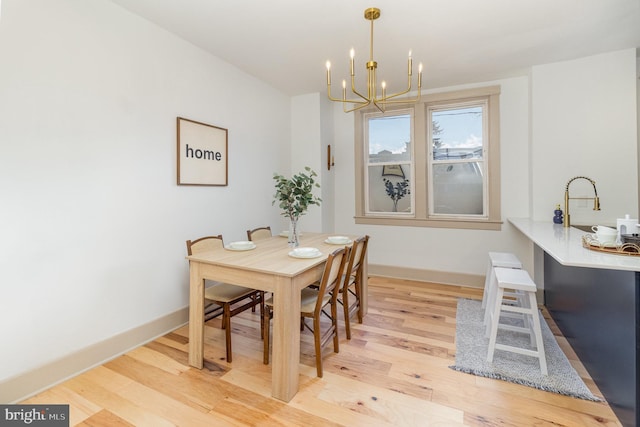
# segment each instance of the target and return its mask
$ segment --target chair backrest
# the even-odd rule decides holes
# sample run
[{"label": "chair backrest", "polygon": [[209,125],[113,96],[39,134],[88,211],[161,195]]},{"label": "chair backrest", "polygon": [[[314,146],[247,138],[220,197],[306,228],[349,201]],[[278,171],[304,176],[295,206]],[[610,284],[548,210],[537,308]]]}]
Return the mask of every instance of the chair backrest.
[{"label": "chair backrest", "polygon": [[256,228],[252,230],[247,230],[247,237],[249,241],[254,241],[262,239],[264,239],[272,237],[272,234],[270,226],[265,226],[267,227],[262,227]]},{"label": "chair backrest", "polygon": [[337,298],[338,292],[334,292],[335,289],[340,286],[340,283],[349,254],[351,248],[345,247],[336,250],[329,255],[327,259],[320,283],[318,293],[318,300],[315,309],[315,315],[318,316],[322,308],[322,304],[325,295],[332,293],[332,298],[335,302]]},{"label": "chair backrest", "polygon": [[368,244],[369,236],[365,235],[355,240],[353,244],[346,269],[345,285],[347,285],[351,279],[356,280],[360,278],[358,276],[362,274],[362,268],[365,257]]},{"label": "chair backrest", "polygon": [[223,238],[221,234],[216,236],[210,236],[202,237],[192,241],[188,239],[186,242],[188,255],[192,255],[215,249],[224,248]]}]

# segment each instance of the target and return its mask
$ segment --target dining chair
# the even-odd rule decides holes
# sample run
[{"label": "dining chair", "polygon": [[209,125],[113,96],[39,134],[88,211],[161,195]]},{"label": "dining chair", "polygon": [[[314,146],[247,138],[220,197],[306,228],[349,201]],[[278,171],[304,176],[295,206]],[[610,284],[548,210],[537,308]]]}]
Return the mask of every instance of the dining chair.
[{"label": "dining chair", "polygon": [[369,235],[364,236],[356,239],[352,245],[345,273],[343,276],[343,284],[339,291],[339,297],[338,302],[343,306],[346,335],[347,339],[351,339],[351,335],[350,320],[354,313],[357,313],[358,322],[363,323],[363,312],[361,303],[362,285],[362,280],[364,272],[364,262],[368,245]]},{"label": "dining chair", "polygon": [[272,232],[270,226],[264,226],[266,227],[262,227],[256,228],[252,230],[247,230],[247,239],[250,241],[254,241],[268,238],[272,237]]},{"label": "dining chair", "polygon": [[[335,250],[328,257],[323,272],[319,288],[315,289],[307,287],[301,290],[301,323],[314,334],[314,341],[317,376],[323,377],[322,356],[322,350],[329,341],[333,339],[334,352],[339,353],[339,343],[337,319],[337,290],[340,286],[343,272],[350,248],[346,247]],[[269,348],[270,320],[273,315],[273,297],[265,300],[264,323],[264,364],[269,364]],[[323,332],[321,328],[321,319],[322,313],[331,321]],[[312,327],[307,324],[306,319],[312,319]]]},{"label": "dining chair", "polygon": [[[205,289],[204,293],[205,305],[205,322],[222,314],[222,327],[225,331],[226,349],[226,358],[227,362],[232,362],[231,325],[230,321],[232,317],[250,308],[254,311],[256,305],[260,305],[261,332],[261,336],[264,332],[263,314],[264,310],[264,293],[261,291],[231,284],[209,280],[205,280]],[[186,241],[188,255],[192,255],[216,249],[224,248],[223,238],[221,234],[214,236],[208,236]]]}]

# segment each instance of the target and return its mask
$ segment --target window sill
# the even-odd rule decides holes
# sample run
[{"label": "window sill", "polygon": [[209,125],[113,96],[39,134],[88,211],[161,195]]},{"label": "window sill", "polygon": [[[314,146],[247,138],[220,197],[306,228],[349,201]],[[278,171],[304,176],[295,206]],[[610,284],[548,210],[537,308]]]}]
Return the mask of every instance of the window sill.
[{"label": "window sill", "polygon": [[359,216],[355,216],[355,224],[379,225],[398,226],[426,227],[435,228],[470,229],[485,230],[500,231],[504,221],[480,220],[462,220],[440,219],[422,219],[401,217]]}]

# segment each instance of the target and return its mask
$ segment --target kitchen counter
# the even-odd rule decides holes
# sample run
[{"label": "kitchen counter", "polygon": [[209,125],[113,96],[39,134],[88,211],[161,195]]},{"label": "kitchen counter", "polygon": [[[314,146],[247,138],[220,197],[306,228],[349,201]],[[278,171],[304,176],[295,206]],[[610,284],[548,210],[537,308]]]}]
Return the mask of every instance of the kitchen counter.
[{"label": "kitchen counter", "polygon": [[624,426],[640,426],[640,256],[610,254],[591,250],[582,246],[582,238],[586,233],[578,229],[548,222],[538,222],[525,218],[513,218],[508,221],[532,241],[535,246],[543,251],[544,255],[535,259],[535,269],[537,273],[543,270],[543,277],[536,277],[536,281],[544,284],[544,304],[555,322]]},{"label": "kitchen counter", "polygon": [[565,227],[561,224],[555,224],[551,222],[541,222],[533,221],[527,218],[511,218],[507,220],[533,242],[562,265],[578,267],[584,267],[630,271],[640,271],[640,256],[636,256],[612,254],[587,249],[582,246],[582,236],[588,233],[573,227]]}]

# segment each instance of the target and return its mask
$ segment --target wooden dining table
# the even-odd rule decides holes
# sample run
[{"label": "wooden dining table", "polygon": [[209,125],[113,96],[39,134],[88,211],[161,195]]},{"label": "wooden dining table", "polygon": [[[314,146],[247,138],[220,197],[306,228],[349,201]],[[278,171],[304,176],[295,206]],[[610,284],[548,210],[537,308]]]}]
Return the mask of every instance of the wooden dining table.
[{"label": "wooden dining table", "polygon": [[[330,244],[325,241],[331,234],[311,233],[302,233],[300,240],[300,247],[314,247],[320,250],[322,255],[316,258],[296,258],[289,255],[292,250],[288,245],[287,238],[277,236],[256,241],[255,249],[240,251],[221,248],[189,256],[190,286],[189,331],[189,364],[199,369],[203,368],[204,352],[204,280],[209,279],[243,286],[273,293],[274,303],[273,309],[272,386],[272,396],[288,403],[298,391],[299,379],[300,344],[300,295],[302,289],[320,279],[328,256],[332,252],[343,245]],[[363,274],[361,305],[364,315],[367,310],[367,275]],[[358,236],[348,236],[352,241]]]}]

